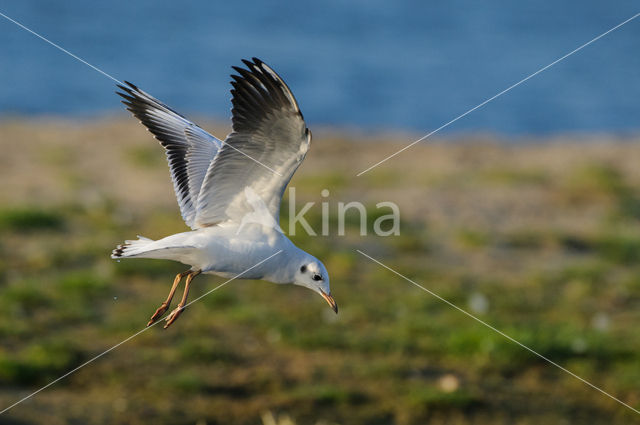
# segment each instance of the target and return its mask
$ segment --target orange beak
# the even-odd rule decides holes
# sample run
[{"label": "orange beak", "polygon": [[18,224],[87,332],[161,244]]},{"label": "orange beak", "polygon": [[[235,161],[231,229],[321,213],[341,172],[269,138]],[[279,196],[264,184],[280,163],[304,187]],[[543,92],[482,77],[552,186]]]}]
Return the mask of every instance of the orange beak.
[{"label": "orange beak", "polygon": [[337,304],[334,299],[330,294],[327,294],[322,291],[320,291],[320,293],[322,296],[327,302],[331,307],[336,314],[338,313],[338,308]]}]

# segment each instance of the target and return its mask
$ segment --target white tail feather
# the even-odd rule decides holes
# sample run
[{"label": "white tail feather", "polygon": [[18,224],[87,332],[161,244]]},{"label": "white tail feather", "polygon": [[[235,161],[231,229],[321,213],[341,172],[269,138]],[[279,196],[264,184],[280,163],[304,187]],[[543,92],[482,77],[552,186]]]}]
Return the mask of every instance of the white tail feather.
[{"label": "white tail feather", "polygon": [[126,240],[123,244],[119,245],[112,251],[111,258],[115,259],[126,258],[142,258],[165,259],[183,262],[185,264],[191,264],[194,259],[194,253],[198,250],[193,246],[180,244],[176,239],[175,234],[170,237],[158,240],[154,240],[139,236],[137,240]]},{"label": "white tail feather", "polygon": [[134,257],[142,254],[148,251],[149,245],[156,241],[154,241],[148,238],[144,237],[138,235],[138,240],[127,240],[122,244],[118,245],[112,252],[111,257],[115,259],[121,258]]}]

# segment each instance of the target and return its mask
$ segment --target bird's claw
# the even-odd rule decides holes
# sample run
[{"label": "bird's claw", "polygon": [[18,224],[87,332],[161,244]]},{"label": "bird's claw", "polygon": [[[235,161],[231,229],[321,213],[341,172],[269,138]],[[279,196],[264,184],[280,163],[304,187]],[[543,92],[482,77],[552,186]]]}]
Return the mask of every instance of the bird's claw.
[{"label": "bird's claw", "polygon": [[174,309],[166,319],[166,324],[164,325],[164,329],[166,329],[174,322],[175,322],[184,309],[184,307],[183,306],[179,306],[175,309]]},{"label": "bird's claw", "polygon": [[168,305],[166,302],[161,305],[151,317],[148,323],[147,322],[147,327],[150,326],[158,320],[166,311],[168,307]]}]

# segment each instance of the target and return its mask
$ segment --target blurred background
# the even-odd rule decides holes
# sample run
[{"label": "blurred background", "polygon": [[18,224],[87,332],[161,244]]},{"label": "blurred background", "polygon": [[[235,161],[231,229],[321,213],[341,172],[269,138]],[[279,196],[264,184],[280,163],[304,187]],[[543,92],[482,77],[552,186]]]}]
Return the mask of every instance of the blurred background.
[{"label": "blurred background", "polygon": [[[325,262],[340,309],[338,317],[309,290],[238,280],[195,303],[169,331],[157,326],[0,416],[0,424],[44,423],[299,424],[630,423],[636,414],[356,253],[359,248],[634,407],[640,409],[640,336],[636,330],[640,320],[640,123],[640,22],[636,19],[458,121],[427,140],[358,178],[354,175],[637,13],[635,2],[413,2],[238,3],[198,1],[170,4],[147,1],[92,4],[73,0],[57,4],[29,1],[1,3],[0,11],[118,79],[131,81],[221,138],[229,131],[229,74],[242,58],[260,57],[282,75],[295,94],[315,139],[311,151],[293,180],[297,204],[317,203],[305,217],[318,232],[322,224],[320,202],[329,202],[331,235],[310,237],[299,228],[293,241]],[[0,200],[0,410],[140,330],[165,296],[181,264],[140,260],[113,262],[108,256],[115,244],[139,234],[155,239],[183,230],[161,147],[120,105],[113,81],[1,17],[0,175],[4,184]],[[347,216],[347,236],[337,236],[337,202],[361,201],[368,206],[370,231],[381,201],[394,201],[401,209],[401,236],[360,236],[358,214]],[[198,277],[192,300],[222,282],[216,277]]]},{"label": "blurred background", "polygon": [[[318,2],[308,5],[286,2],[262,3],[253,1],[239,5],[228,2],[197,1],[159,5],[150,1],[95,4],[73,0],[58,4],[27,1],[4,4],[3,11],[118,79],[131,81],[184,112],[225,120],[229,114],[228,74],[241,58],[260,57],[285,75],[304,105],[305,118],[314,125],[348,127],[371,130],[409,130],[421,133],[434,129],[638,12],[635,2],[562,1],[523,5],[507,1],[473,2],[400,2],[394,5],[377,1]],[[640,87],[637,83],[639,26],[633,23],[535,78],[514,92],[471,114],[447,131],[490,131],[512,136],[570,131],[635,131],[640,113]],[[6,65],[0,68],[0,78],[8,83],[0,95],[0,110],[6,114],[98,117],[120,111],[112,82],[7,21],[0,28]]]}]

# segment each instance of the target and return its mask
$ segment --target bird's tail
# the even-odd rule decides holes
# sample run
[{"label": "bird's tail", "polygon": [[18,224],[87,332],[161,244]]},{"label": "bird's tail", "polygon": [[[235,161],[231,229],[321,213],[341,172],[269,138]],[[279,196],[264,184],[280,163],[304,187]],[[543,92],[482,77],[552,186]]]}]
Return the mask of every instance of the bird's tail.
[{"label": "bird's tail", "polygon": [[119,245],[112,251],[111,258],[115,259],[133,257],[140,256],[145,253],[149,251],[149,245],[155,241],[151,239],[143,237],[138,235],[138,240],[127,240],[122,244]]}]

